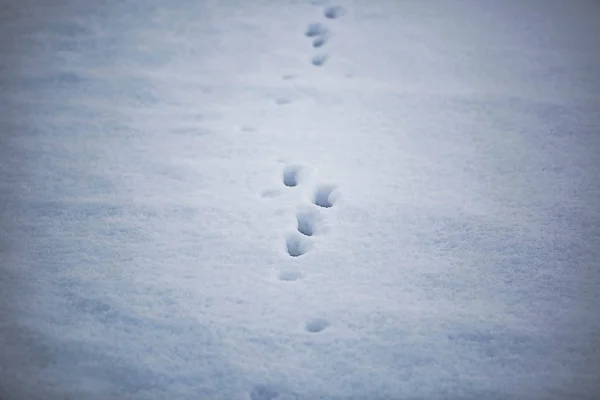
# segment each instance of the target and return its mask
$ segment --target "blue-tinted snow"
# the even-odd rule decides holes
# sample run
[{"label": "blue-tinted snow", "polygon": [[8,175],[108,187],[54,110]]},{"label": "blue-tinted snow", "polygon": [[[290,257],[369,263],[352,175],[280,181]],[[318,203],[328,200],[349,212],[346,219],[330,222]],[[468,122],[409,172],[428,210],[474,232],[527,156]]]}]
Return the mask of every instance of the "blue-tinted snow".
[{"label": "blue-tinted snow", "polygon": [[[13,3],[0,11],[0,133],[0,397],[4,399],[296,399],[505,398],[536,399],[591,398],[600,391],[599,261],[600,257],[600,97],[597,8],[593,2],[385,1],[247,1],[134,1]],[[306,27],[318,27],[332,37],[315,50]]]}]

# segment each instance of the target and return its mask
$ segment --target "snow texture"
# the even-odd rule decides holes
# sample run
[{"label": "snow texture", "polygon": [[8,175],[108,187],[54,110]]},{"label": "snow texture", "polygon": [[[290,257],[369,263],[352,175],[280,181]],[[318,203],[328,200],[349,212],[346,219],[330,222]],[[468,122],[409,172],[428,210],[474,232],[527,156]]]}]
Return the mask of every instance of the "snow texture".
[{"label": "snow texture", "polygon": [[330,399],[593,399],[600,391],[600,104],[599,3],[592,1],[383,0],[361,1],[286,0],[236,1],[194,0],[27,1],[3,2],[0,13],[0,399],[126,399],[295,400]]}]

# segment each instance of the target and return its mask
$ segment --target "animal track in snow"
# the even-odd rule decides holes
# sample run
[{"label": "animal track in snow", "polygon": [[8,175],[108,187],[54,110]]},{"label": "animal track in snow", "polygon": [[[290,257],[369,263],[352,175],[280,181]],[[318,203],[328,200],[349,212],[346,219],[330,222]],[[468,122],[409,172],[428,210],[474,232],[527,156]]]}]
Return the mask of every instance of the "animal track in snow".
[{"label": "animal track in snow", "polygon": [[301,170],[301,167],[296,165],[292,165],[285,167],[283,173],[283,181],[284,185],[290,187],[294,187],[298,185],[299,174]]},{"label": "animal track in snow", "polygon": [[312,45],[314,48],[318,48],[322,47],[326,43],[328,39],[326,35],[325,36],[324,34],[319,36],[314,39]]},{"label": "animal track in snow", "polygon": [[312,210],[303,210],[298,212],[296,216],[297,220],[297,231],[306,236],[314,236],[319,220],[319,214]]},{"label": "animal track in snow", "polygon": [[315,205],[325,208],[331,208],[334,204],[334,199],[332,195],[334,190],[335,190],[335,186],[331,185],[324,185],[317,188],[314,194],[313,200]]},{"label": "animal track in snow", "polygon": [[311,63],[316,66],[321,66],[327,61],[328,57],[327,55],[323,54],[319,55],[317,55],[312,58]]},{"label": "animal track in snow", "polygon": [[327,328],[330,324],[328,320],[321,318],[315,318],[306,322],[305,327],[306,332],[315,333],[320,332]]},{"label": "animal track in snow", "polygon": [[319,23],[312,23],[307,26],[307,28],[304,34],[308,37],[314,37],[319,36],[325,33],[327,30],[323,24]]},{"label": "animal track in snow", "polygon": [[294,270],[289,269],[285,269],[285,270],[280,271],[278,275],[278,279],[281,281],[295,281],[301,279],[303,276],[301,272]]},{"label": "animal track in snow", "polygon": [[304,254],[308,251],[310,245],[306,238],[298,233],[291,233],[286,236],[286,247],[288,254],[292,257],[298,257]]},{"label": "animal track in snow", "polygon": [[330,6],[325,8],[324,12],[324,16],[329,19],[334,19],[338,18],[343,15],[345,11],[343,7],[339,6]]}]

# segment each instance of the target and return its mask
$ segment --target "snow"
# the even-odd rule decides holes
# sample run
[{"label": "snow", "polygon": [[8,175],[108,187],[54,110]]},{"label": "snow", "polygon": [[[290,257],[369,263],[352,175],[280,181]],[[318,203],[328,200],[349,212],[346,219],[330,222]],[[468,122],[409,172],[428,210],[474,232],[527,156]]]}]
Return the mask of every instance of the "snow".
[{"label": "snow", "polygon": [[172,1],[28,2],[4,4],[0,16],[0,224],[0,399],[231,399],[235,400],[457,398],[590,399],[600,392],[600,213],[600,71],[598,3],[572,2],[347,0]]}]

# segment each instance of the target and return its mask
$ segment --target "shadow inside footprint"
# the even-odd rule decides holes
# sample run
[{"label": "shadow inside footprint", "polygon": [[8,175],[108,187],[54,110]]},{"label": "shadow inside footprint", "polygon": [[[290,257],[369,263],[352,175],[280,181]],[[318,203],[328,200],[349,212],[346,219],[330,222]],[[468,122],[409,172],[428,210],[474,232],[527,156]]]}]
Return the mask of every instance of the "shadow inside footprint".
[{"label": "shadow inside footprint", "polygon": [[340,6],[328,6],[330,7],[326,7],[324,12],[324,16],[329,19],[334,19],[338,18],[344,14],[344,8]]},{"label": "shadow inside footprint", "polygon": [[327,41],[327,37],[324,35],[323,35],[316,37],[313,41],[312,46],[315,48],[319,48],[323,46]]},{"label": "shadow inside footprint", "polygon": [[312,23],[307,26],[307,28],[304,34],[308,37],[315,37],[325,33],[327,30],[323,24],[319,23]]},{"label": "shadow inside footprint", "polygon": [[288,234],[286,238],[286,247],[288,254],[292,257],[298,257],[306,253],[309,248],[309,244],[305,238],[297,234]]},{"label": "shadow inside footprint", "polygon": [[288,166],[284,168],[283,175],[283,181],[284,185],[290,187],[294,187],[298,185],[298,179],[301,168],[302,167],[295,165],[291,165],[293,166]]},{"label": "shadow inside footprint", "polygon": [[309,320],[305,325],[305,329],[307,332],[314,333],[320,332],[327,328],[330,324],[328,320],[321,318],[316,318]]},{"label": "shadow inside footprint", "polygon": [[321,207],[326,208],[331,208],[334,204],[334,196],[332,196],[333,191],[335,190],[335,186],[329,185],[319,187],[315,192],[314,197],[314,204]]},{"label": "shadow inside footprint", "polygon": [[313,236],[315,233],[319,219],[319,215],[315,211],[309,210],[305,210],[298,212],[296,216],[297,220],[297,231],[306,236]]},{"label": "shadow inside footprint", "polygon": [[328,58],[328,56],[326,55],[317,55],[312,58],[311,63],[316,66],[320,66],[324,65]]}]

